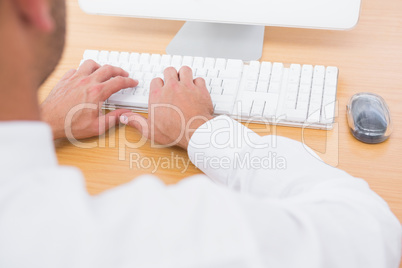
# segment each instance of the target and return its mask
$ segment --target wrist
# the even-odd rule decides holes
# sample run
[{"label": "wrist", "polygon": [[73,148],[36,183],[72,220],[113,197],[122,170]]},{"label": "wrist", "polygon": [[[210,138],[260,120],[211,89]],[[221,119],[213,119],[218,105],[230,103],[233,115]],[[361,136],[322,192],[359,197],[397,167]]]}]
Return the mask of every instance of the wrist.
[{"label": "wrist", "polygon": [[178,145],[182,148],[186,150],[187,150],[191,138],[197,129],[207,122],[213,119],[215,117],[211,115],[205,115],[203,116],[197,116],[192,118],[188,121],[187,126],[184,137],[183,138],[179,143]]},{"label": "wrist", "polygon": [[54,140],[58,139],[63,138],[65,137],[65,133],[64,128],[61,128],[56,124],[51,121],[44,119],[42,120],[49,125],[51,127],[52,131],[53,138]]},{"label": "wrist", "polygon": [[54,140],[65,137],[65,134],[64,127],[60,125],[60,122],[63,122],[63,120],[58,120],[54,118],[49,117],[49,114],[45,111],[44,110],[42,106],[41,109],[41,117],[42,121],[46,123],[51,127],[53,138]]}]

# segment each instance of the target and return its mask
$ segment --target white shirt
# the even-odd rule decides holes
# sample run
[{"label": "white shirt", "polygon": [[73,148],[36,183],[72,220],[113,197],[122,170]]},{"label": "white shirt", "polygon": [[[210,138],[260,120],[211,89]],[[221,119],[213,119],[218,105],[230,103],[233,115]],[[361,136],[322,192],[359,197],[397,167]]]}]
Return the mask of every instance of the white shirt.
[{"label": "white shirt", "polygon": [[154,176],[142,176],[125,185],[120,186],[96,196],[88,195],[82,173],[76,168],[58,166],[50,130],[46,124],[38,122],[13,122],[0,124],[0,268],[25,267],[70,267],[161,267],[165,268],[216,267],[234,268],[245,267],[303,267],[307,268],[354,267],[375,268],[398,267],[401,253],[401,226],[384,201],[370,189],[365,181],[353,177],[320,161],[300,143],[283,137],[270,136],[262,137],[227,117],[221,116],[205,124],[196,131],[190,142],[188,153],[191,160],[207,174],[186,179],[174,186],[166,186]]}]

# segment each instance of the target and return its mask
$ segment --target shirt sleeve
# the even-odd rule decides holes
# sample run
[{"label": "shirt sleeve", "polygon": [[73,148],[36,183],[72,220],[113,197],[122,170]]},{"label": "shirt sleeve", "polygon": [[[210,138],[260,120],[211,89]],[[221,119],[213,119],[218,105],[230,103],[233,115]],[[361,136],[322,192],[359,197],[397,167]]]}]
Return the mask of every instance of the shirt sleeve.
[{"label": "shirt sleeve", "polygon": [[[259,150],[271,151],[270,147],[263,149],[235,143],[221,147],[188,148],[190,156],[194,162],[193,153],[204,153],[198,164],[216,183],[211,182],[210,178],[200,175],[186,179],[176,185],[166,186],[159,179],[148,175],[137,178],[131,182],[95,196],[88,195],[82,173],[73,167],[58,167],[52,144],[50,128],[43,124],[22,124],[0,125],[0,163],[6,162],[0,174],[0,267],[62,267],[119,267],[208,268],[273,267],[277,268],[298,267],[320,268],[325,267],[398,267],[401,253],[401,226],[383,200],[370,190],[366,183],[334,169],[328,176],[319,177],[328,173],[324,164],[312,157],[306,171],[291,173],[297,159],[290,156],[299,153],[305,157],[302,151],[294,150],[297,143],[284,139],[283,143],[277,142],[276,152],[286,158],[286,167],[283,171],[272,169],[258,170],[258,166],[239,167],[226,160],[228,167],[214,168],[201,166],[209,157],[228,157],[229,161],[235,153],[261,157]],[[231,142],[232,138],[224,139],[214,131],[226,126],[217,119],[210,122],[209,128],[202,128],[193,135],[192,142],[210,141],[216,134],[220,142]],[[236,125],[233,130],[243,130],[252,136],[253,141],[263,145],[271,141],[255,136],[252,132],[226,117],[221,117],[224,122]],[[314,175],[309,173],[317,171],[313,166],[322,164],[322,173]],[[235,137],[243,139],[240,131]]]},{"label": "shirt sleeve", "polygon": [[[287,237],[290,249],[301,241],[300,248],[315,240],[315,250],[327,258],[326,265],[320,265],[316,267],[348,267],[387,266],[385,259],[400,258],[400,224],[391,213],[385,201],[370,189],[365,181],[351,176],[345,172],[324,163],[312,150],[302,143],[279,136],[260,136],[236,121],[226,116],[219,116],[200,127],[193,135],[189,144],[188,153],[191,161],[215,182],[239,192],[257,197],[260,203],[245,210],[252,222],[253,228],[259,240],[260,245],[265,245],[268,252],[276,251],[276,245],[269,242],[273,235],[259,236],[268,232],[266,228],[276,217],[272,215],[258,219],[257,214],[263,213],[263,205],[274,201],[281,209],[281,219],[287,218],[288,222],[284,221],[281,229],[294,233]],[[369,252],[386,256],[382,265],[379,259],[368,261],[372,256]],[[367,241],[371,241],[374,248],[367,248]],[[284,233],[279,231],[277,239],[282,239]],[[310,237],[303,242],[300,238],[305,235]],[[395,251],[389,251],[392,243],[395,247]],[[396,233],[386,233],[392,228]],[[399,260],[394,263],[395,268],[399,265]],[[346,263],[345,256],[351,257]],[[305,230],[300,233],[295,230]]]},{"label": "shirt sleeve", "polygon": [[284,137],[271,135],[262,137],[236,121],[226,116],[219,116],[203,125],[195,132],[190,141],[188,149],[188,154],[191,161],[214,181],[241,192],[259,196],[275,198],[283,198],[308,193],[323,183],[339,182],[344,181],[365,185],[364,181],[352,178],[348,173],[325,164],[307,145]]}]

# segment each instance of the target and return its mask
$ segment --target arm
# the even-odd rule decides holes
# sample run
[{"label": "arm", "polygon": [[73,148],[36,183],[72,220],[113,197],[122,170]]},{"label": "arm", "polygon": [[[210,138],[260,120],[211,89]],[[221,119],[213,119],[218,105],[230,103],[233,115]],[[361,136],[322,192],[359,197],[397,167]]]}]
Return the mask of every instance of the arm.
[{"label": "arm", "polygon": [[334,180],[342,181],[343,179],[355,181],[352,177],[345,172],[327,165],[319,159],[312,150],[302,143],[286,138],[278,136],[269,136],[261,137],[241,124],[225,116],[220,116],[202,125],[195,133],[188,148],[188,154],[193,163],[207,174],[214,181],[228,186],[233,189],[257,195],[278,198],[289,197],[307,192],[324,183]]},{"label": "arm", "polygon": [[[323,258],[311,259],[308,267],[388,267],[398,266],[400,256],[400,225],[385,202],[369,188],[365,181],[355,178],[340,170],[327,165],[312,154],[310,149],[298,142],[286,138],[274,136],[261,137],[230,118],[223,116],[212,119],[210,101],[201,81],[197,80],[191,85],[192,75],[185,69],[181,69],[178,75],[172,70],[167,70],[169,78],[164,85],[162,81],[154,81],[149,106],[160,103],[173,105],[175,111],[181,111],[181,117],[173,117],[165,107],[163,111],[145,119],[138,115],[129,113],[123,115],[122,122],[136,127],[146,136],[163,144],[175,144],[188,149],[190,159],[215,182],[254,197],[251,201],[246,197],[238,203],[242,210],[261,252],[274,256],[280,256],[286,252],[295,259],[277,258],[274,267],[280,267],[287,262],[291,268],[300,265],[302,259],[317,255]],[[194,125],[188,124],[195,115],[206,119],[203,125],[200,120]],[[191,95],[198,96],[194,100]]]}]

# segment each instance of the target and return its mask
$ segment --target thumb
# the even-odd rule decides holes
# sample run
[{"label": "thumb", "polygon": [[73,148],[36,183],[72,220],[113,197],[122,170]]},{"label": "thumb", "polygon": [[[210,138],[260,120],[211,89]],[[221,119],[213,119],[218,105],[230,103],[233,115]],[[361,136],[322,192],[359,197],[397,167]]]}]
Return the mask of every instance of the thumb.
[{"label": "thumb", "polygon": [[129,112],[131,110],[123,109],[119,109],[110,112],[104,115],[99,117],[99,135],[103,134],[104,133],[109,129],[117,124],[118,124],[120,116],[125,113]]},{"label": "thumb", "polygon": [[120,121],[122,124],[130,126],[136,129],[144,136],[148,138],[149,138],[149,133],[150,133],[148,121],[146,118],[139,114],[130,112],[129,113],[125,113],[120,116]]}]

